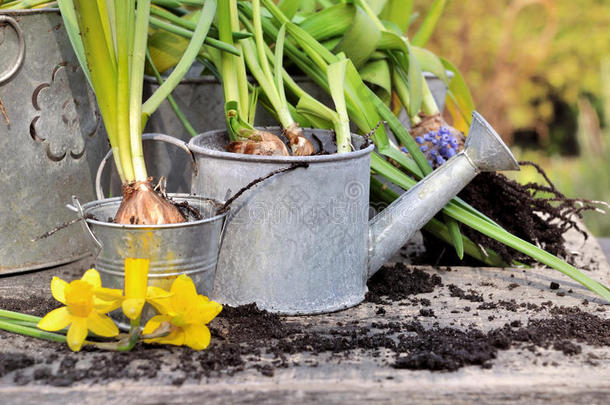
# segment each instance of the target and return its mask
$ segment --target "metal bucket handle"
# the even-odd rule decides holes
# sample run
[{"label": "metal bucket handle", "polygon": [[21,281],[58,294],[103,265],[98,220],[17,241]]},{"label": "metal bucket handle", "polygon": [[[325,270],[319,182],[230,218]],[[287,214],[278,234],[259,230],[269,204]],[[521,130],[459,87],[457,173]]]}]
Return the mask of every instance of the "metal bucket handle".
[{"label": "metal bucket handle", "polygon": [[[187,143],[171,136],[155,133],[145,134],[142,136],[142,140],[151,140],[165,142],[172,144],[189,154],[195,175],[199,174],[194,155],[188,147]],[[109,160],[113,153],[111,148],[106,155],[101,161],[96,174],[95,187],[97,198],[101,200],[105,198],[101,184],[101,179],[106,162]]]},{"label": "metal bucket handle", "polygon": [[96,237],[90,228],[86,220],[82,206],[79,201],[77,197],[73,195],[72,198],[72,205],[68,204],[65,206],[72,211],[76,212],[82,222],[85,231],[91,238],[95,244],[97,249],[95,256],[102,250],[103,245]]},{"label": "metal bucket handle", "polygon": [[0,74],[0,85],[1,85],[10,80],[16,73],[19,69],[23,63],[25,54],[25,42],[23,32],[20,27],[16,20],[9,16],[5,15],[0,15],[0,25],[7,24],[11,26],[16,33],[18,38],[19,46],[19,51],[18,55],[13,64],[9,69],[4,72]]}]

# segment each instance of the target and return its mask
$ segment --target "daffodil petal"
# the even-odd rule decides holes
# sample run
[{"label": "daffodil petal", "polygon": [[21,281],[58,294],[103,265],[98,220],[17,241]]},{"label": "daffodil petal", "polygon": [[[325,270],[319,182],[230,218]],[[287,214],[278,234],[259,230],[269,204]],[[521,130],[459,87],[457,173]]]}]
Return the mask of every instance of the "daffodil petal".
[{"label": "daffodil petal", "polygon": [[171,299],[172,294],[161,288],[152,286],[148,286],[146,301],[150,304],[161,314],[173,314]]},{"label": "daffodil petal", "polygon": [[102,300],[94,296],[94,308],[97,313],[101,313],[105,314],[115,310],[121,307],[123,300],[119,300],[109,301]]},{"label": "daffodil petal", "polygon": [[213,301],[208,301],[201,309],[201,315],[203,324],[207,324],[211,321],[221,312],[223,308],[221,304],[217,302]]},{"label": "daffodil petal", "polygon": [[140,315],[145,302],[145,298],[131,298],[129,299],[125,299],[122,304],[122,308],[123,312],[128,318],[133,320],[137,319]]},{"label": "daffodil petal", "polygon": [[149,259],[135,258],[125,258],[125,282],[124,286],[125,294],[125,298],[129,299],[134,298],[141,299],[145,299],[147,291],[149,264]]},{"label": "daffodil petal", "polygon": [[94,293],[96,297],[100,299],[105,301],[109,301],[122,300],[123,297],[122,290],[118,289],[114,289],[102,287],[95,289]]},{"label": "daffodil petal", "polygon": [[184,344],[195,350],[202,350],[206,348],[209,344],[211,339],[211,335],[208,327],[202,324],[192,324],[185,327],[184,330],[185,337]]},{"label": "daffodil petal", "polygon": [[222,309],[222,305],[214,301],[210,301],[207,297],[199,295],[191,304],[188,310],[183,315],[183,317],[188,324],[207,324],[219,314]]},{"label": "daffodil petal", "polygon": [[91,269],[87,270],[81,278],[81,280],[86,282],[93,286],[95,288],[100,288],[102,284],[101,283],[101,279],[99,274],[96,269]]},{"label": "daffodil petal", "polygon": [[68,326],[72,321],[72,316],[69,311],[67,307],[62,307],[49,312],[46,316],[41,319],[37,325],[41,329],[47,331],[55,331],[60,330]]},{"label": "daffodil petal", "polygon": [[57,277],[53,277],[51,283],[51,291],[54,298],[58,301],[65,305],[66,305],[65,290],[68,285],[68,283],[61,279]]},{"label": "daffodil petal", "polygon": [[175,278],[170,291],[173,295],[171,298],[173,310],[177,313],[181,313],[186,312],[196,298],[197,294],[195,286],[191,278],[183,274]]},{"label": "daffodil petal", "polygon": [[[169,344],[179,346],[183,345],[185,337],[184,331],[180,328],[174,327],[168,336],[155,338],[151,339],[144,339],[144,343],[150,343]],[[154,332],[160,327],[163,322],[170,322],[171,317],[164,315],[157,315],[149,320],[145,326],[142,333],[146,335]]]},{"label": "daffodil petal", "polygon": [[67,336],[67,343],[71,350],[75,351],[79,351],[82,347],[83,343],[86,338],[88,333],[87,322],[87,318],[77,317],[72,317],[72,323],[68,331]]},{"label": "daffodil petal", "polygon": [[94,307],[98,313],[107,313],[112,311],[120,307],[123,301],[122,291],[118,289],[102,288],[104,287],[95,289],[94,294]]},{"label": "daffodil petal", "polygon": [[181,346],[184,344],[185,338],[185,334],[182,328],[176,328],[171,331],[169,335],[162,337],[155,338],[151,339],[145,339],[144,342],[147,343],[170,344],[170,345]]},{"label": "daffodil petal", "polygon": [[87,319],[87,326],[89,330],[96,334],[100,336],[107,337],[112,337],[117,336],[119,332],[117,327],[110,317],[105,315],[94,313]]},{"label": "daffodil petal", "polygon": [[170,316],[164,315],[159,315],[152,317],[146,324],[142,332],[142,334],[146,334],[145,335],[153,333],[154,331],[158,329],[160,325],[164,322],[170,322],[171,318]]}]

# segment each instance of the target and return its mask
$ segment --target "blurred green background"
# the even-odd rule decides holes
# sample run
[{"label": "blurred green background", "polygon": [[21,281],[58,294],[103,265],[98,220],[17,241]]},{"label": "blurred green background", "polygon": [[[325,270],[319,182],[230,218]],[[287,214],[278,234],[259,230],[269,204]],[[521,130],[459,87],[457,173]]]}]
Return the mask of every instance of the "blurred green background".
[{"label": "blurred green background", "polygon": [[[428,47],[456,64],[464,75],[473,95],[477,109],[487,118],[510,145],[519,160],[531,160],[541,165],[560,191],[570,197],[610,201],[610,0],[497,0],[475,1],[449,0]],[[586,226],[595,236],[610,236],[610,214],[588,213],[585,217]],[[531,167],[514,176],[521,182],[545,182]],[[430,0],[416,0],[414,9],[425,13],[430,4]],[[415,22],[408,33],[416,32],[420,19]]]}]

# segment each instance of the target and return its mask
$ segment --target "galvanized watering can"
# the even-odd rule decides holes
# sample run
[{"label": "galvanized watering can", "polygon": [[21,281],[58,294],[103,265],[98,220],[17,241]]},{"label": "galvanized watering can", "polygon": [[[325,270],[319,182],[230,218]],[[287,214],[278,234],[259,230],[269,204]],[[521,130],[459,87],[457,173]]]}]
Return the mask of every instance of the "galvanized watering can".
[{"label": "galvanized watering can", "polygon": [[0,261],[0,275],[52,266],[70,262],[89,255],[88,242],[76,223],[45,238],[38,237],[72,219],[73,215],[63,207],[76,194],[83,202],[94,199],[94,172],[107,147],[107,139],[95,99],[71,46],[58,10],[2,10],[0,14]]},{"label": "galvanized watering can", "polygon": [[[408,191],[381,213],[369,221],[369,182],[371,145],[358,150],[361,137],[354,136],[352,140],[357,150],[346,154],[330,154],[305,157],[275,157],[234,154],[224,151],[228,138],[225,131],[211,131],[193,138],[188,145],[195,155],[199,172],[205,174],[193,178],[192,192],[223,200],[255,179],[296,162],[308,163],[308,168],[299,168],[270,178],[237,199],[228,215],[211,298],[222,303],[235,306],[254,302],[260,307],[273,312],[289,314],[311,314],[335,311],[359,304],[367,292],[366,281],[480,171],[518,170],[517,162],[491,126],[475,111],[465,149]],[[333,153],[333,136],[329,131],[305,130],[306,136],[319,148]]]}]

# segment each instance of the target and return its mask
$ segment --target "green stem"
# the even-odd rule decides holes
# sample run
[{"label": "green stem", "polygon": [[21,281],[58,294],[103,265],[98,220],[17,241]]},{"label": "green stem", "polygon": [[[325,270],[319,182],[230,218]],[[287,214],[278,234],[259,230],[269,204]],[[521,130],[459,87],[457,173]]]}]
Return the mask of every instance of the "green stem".
[{"label": "green stem", "polygon": [[121,160],[126,182],[131,182],[135,180],[135,176],[133,164],[131,157],[131,147],[129,135],[130,127],[130,109],[129,105],[130,101],[129,93],[130,89],[130,57],[129,52],[131,39],[130,35],[132,28],[133,21],[129,18],[131,9],[135,6],[135,0],[116,2],[117,42],[117,98],[116,102],[117,106],[117,130],[119,141],[119,153]]},{"label": "green stem", "polygon": [[66,336],[44,331],[37,328],[30,327],[22,325],[18,325],[4,320],[0,320],[0,329],[11,332],[46,340],[55,342],[66,343]]},{"label": "green stem", "polygon": [[[112,58],[108,51],[108,47],[104,39],[99,13],[96,2],[85,0],[62,0],[62,9],[69,9],[69,14],[73,9],[78,22],[79,31],[87,63],[87,68],[96,97],[105,125],[112,148],[115,152],[119,150],[119,135],[117,129],[117,86],[117,75],[116,66],[107,63]],[[124,183],[126,179],[119,153],[115,153],[114,157],[117,170]]]},{"label": "green stem", "polygon": [[[219,56],[220,62],[218,67],[222,77],[223,90],[225,102],[225,114],[227,129],[229,133],[231,141],[236,141],[242,138],[242,129],[252,129],[252,127],[246,120],[250,115],[248,110],[249,104],[248,85],[244,58],[241,54],[237,56],[226,53],[219,52]],[[217,20],[217,25],[220,40],[234,46],[233,32],[239,29],[239,22],[237,12],[237,5],[235,0],[225,0],[218,3]],[[238,44],[235,44],[240,51],[242,47]]]},{"label": "green stem", "polygon": [[254,34],[257,54],[259,63],[263,73],[269,82],[273,83],[273,76],[266,56],[264,51],[265,43],[264,44],[261,22],[260,0],[252,0],[253,14],[253,20]]},{"label": "green stem", "polygon": [[134,347],[137,342],[139,338],[140,332],[140,316],[136,320],[131,320],[130,325],[129,338],[126,345],[120,344],[117,347],[117,351],[130,351]]},{"label": "green stem", "polygon": [[[152,27],[160,28],[171,33],[181,36],[185,38],[189,39],[193,38],[194,32],[188,28],[184,28],[179,26],[175,26],[169,23],[163,21],[154,17],[150,17],[150,23]],[[237,56],[241,55],[236,47],[210,37],[206,36],[204,42],[209,45],[222,51],[230,53]],[[192,29],[195,30],[196,26]]]},{"label": "green stem", "polygon": [[142,97],[146,48],[147,48],[148,26],[150,14],[151,0],[138,0],[135,18],[135,34],[133,40],[133,49],[131,55],[130,67],[129,114],[129,135],[131,147],[131,154],[133,167],[134,171],[135,181],[146,181],[148,176],[144,159],[142,140],[142,131],[143,127],[142,112]]},{"label": "green stem", "polygon": [[[180,108],[171,94],[169,94],[167,99],[172,109],[176,115],[187,132],[193,137],[197,135],[197,132],[192,126]],[[147,61],[159,85],[163,85],[163,79],[161,75],[154,64],[153,60],[150,56],[149,50],[147,48],[146,58],[147,56]]]},{"label": "green stem", "polygon": [[145,123],[150,115],[158,108],[161,103],[175,88],[186,74],[197,56],[210,27],[216,12],[216,0],[208,0],[202,11],[193,36],[180,60],[170,75],[147,101],[142,106],[142,120]]},{"label": "green stem", "polygon": [[4,310],[0,309],[0,317],[1,317],[18,320],[35,323],[38,323],[42,318],[35,316],[29,315],[7,310]]},{"label": "green stem", "polygon": [[439,114],[439,110],[435,100],[430,90],[426,80],[423,80],[422,84],[423,88],[422,111],[427,115],[432,115]]},{"label": "green stem", "polygon": [[345,99],[345,74],[347,61],[344,59],[328,66],[327,72],[330,91],[339,119],[334,125],[336,134],[337,153],[346,153],[351,151],[351,146],[349,119]]}]

